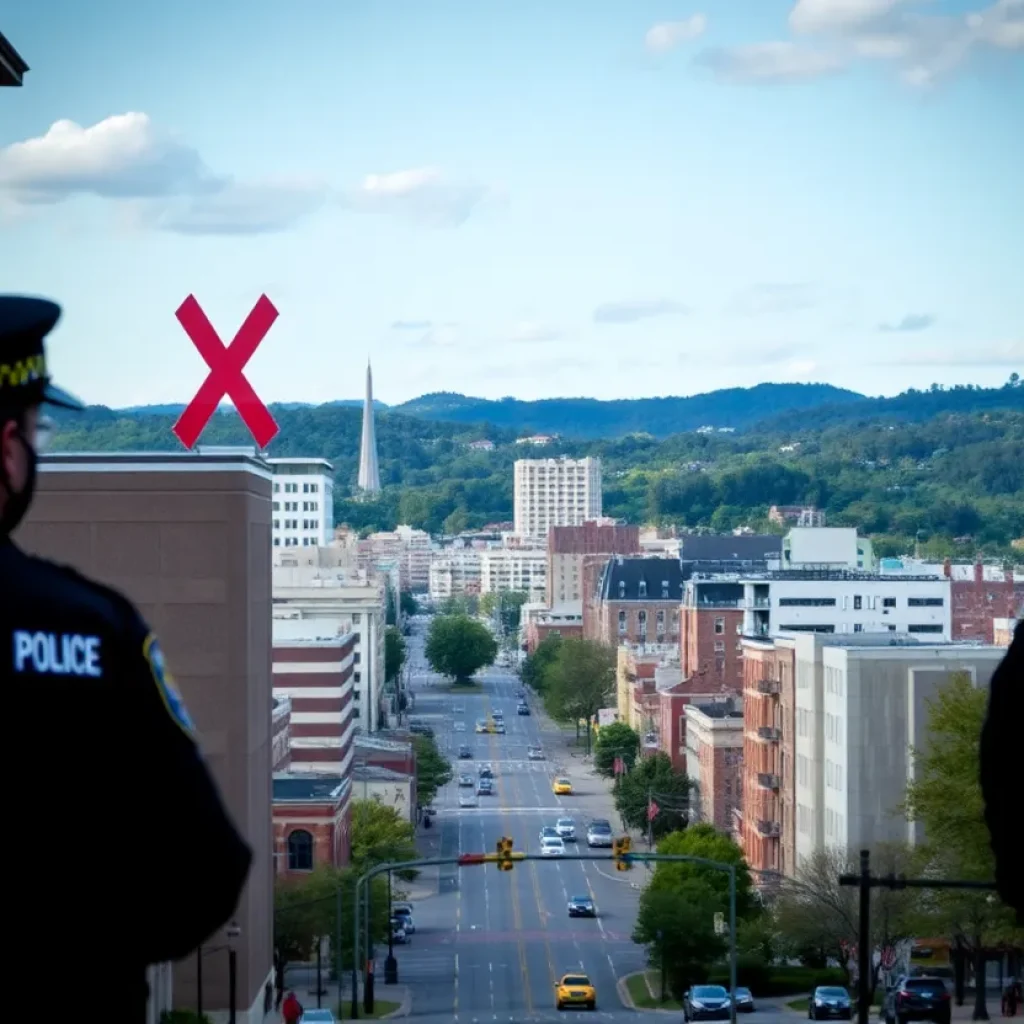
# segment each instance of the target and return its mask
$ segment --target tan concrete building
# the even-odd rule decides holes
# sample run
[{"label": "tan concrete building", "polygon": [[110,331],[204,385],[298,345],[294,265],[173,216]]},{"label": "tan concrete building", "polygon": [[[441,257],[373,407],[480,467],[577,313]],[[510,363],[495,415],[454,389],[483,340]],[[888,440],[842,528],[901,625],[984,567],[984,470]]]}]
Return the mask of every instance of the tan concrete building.
[{"label": "tan concrete building", "polygon": [[[253,455],[220,451],[216,454],[56,454],[41,458],[37,498],[16,539],[25,549],[63,563],[126,593],[159,636],[229,809],[252,848],[254,861],[238,910],[238,1024],[263,1021],[264,985],[272,974],[273,881],[271,815],[272,704],[271,681],[271,472],[263,461]],[[203,959],[204,1009],[217,1012],[228,1008],[227,956],[211,956]],[[176,1009],[196,1006],[196,961],[194,957],[173,966],[173,1002]]]},{"label": "tan concrete building", "polygon": [[584,559],[588,556],[637,555],[641,551],[638,527],[588,521],[578,526],[555,526],[550,528],[547,540],[547,562],[546,597],[548,607],[553,609],[568,605],[578,610],[578,614],[582,615]]}]

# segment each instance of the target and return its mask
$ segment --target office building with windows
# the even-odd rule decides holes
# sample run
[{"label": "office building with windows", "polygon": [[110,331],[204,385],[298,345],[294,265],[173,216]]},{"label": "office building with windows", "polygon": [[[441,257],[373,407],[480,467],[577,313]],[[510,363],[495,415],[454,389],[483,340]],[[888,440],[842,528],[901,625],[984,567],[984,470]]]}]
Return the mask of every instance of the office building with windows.
[{"label": "office building with windows", "polygon": [[577,526],[602,517],[602,476],[600,459],[592,457],[576,459],[561,458],[516,460],[514,467],[514,533],[520,536],[534,538],[543,543],[547,542],[549,528],[557,526]]},{"label": "office building with windows", "polygon": [[327,546],[334,536],[334,488],[332,463],[324,459],[314,458],[266,458],[273,474],[272,521],[272,546],[277,547],[312,547]]}]

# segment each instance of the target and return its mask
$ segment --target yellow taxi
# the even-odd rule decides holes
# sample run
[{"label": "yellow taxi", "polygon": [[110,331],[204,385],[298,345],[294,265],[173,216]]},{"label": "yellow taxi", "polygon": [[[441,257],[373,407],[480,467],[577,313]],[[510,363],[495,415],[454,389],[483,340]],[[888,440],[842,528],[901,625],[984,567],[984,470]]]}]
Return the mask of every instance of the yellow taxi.
[{"label": "yellow taxi", "polygon": [[485,720],[477,720],[475,728],[475,732],[478,734],[485,734],[490,732],[489,723]]},{"label": "yellow taxi", "polygon": [[571,795],[573,791],[571,782],[568,778],[562,777],[554,779],[553,786],[553,792],[557,795]]},{"label": "yellow taxi", "polygon": [[578,973],[564,975],[556,985],[556,1009],[560,1011],[569,1006],[582,1006],[589,1010],[596,1010],[596,991],[588,976]]}]

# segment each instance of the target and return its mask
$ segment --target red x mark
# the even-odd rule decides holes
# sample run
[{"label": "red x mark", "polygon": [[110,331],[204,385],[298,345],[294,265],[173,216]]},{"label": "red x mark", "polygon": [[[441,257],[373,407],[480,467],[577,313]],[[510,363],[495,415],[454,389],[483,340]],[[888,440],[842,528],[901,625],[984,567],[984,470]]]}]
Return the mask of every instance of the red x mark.
[{"label": "red x mark", "polygon": [[210,369],[208,376],[172,429],[180,441],[189,449],[193,448],[224,395],[230,397],[243,421],[260,447],[264,448],[278,433],[279,427],[242,372],[278,316],[278,312],[266,295],[261,296],[230,344],[226,348],[194,296],[190,294],[176,312],[176,317]]}]

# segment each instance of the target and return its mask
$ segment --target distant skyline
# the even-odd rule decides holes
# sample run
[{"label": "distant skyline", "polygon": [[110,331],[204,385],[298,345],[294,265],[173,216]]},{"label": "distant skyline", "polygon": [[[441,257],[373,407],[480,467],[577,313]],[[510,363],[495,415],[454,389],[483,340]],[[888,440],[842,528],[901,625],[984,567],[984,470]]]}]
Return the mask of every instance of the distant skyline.
[{"label": "distant skyline", "polygon": [[818,381],[876,396],[955,382],[996,386],[1024,368],[1024,212],[1018,175],[1024,163],[1024,0],[724,0],[715,4],[669,0],[491,0],[486,4],[433,0],[400,8],[367,0],[308,0],[290,7],[265,0],[139,5],[123,0],[41,0],[5,11],[2,29],[30,66],[23,89],[0,89],[0,245],[7,254],[0,289],[51,296],[65,307],[50,353],[58,381],[90,403],[115,407],[188,402],[207,372],[173,313],[193,292],[224,340],[230,339],[262,292],[281,314],[245,373],[265,402],[358,400],[371,357],[377,395],[390,406],[436,390],[487,398],[682,396],[763,382]]}]

